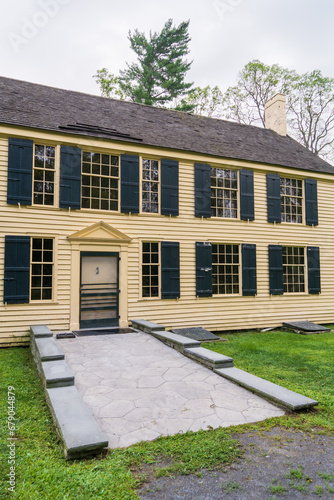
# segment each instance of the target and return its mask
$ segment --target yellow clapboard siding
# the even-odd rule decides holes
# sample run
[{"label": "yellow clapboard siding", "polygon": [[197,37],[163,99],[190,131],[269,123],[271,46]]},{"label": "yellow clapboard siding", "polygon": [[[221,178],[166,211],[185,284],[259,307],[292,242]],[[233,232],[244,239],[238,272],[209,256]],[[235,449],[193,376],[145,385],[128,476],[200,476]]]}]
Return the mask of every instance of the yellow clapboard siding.
[{"label": "yellow clapboard siding", "polygon": [[[47,324],[53,331],[70,329],[73,300],[78,302],[78,290],[74,298],[71,284],[75,271],[72,267],[72,262],[76,262],[78,274],[78,261],[72,256],[81,249],[80,244],[71,243],[68,237],[96,223],[102,221],[131,238],[127,254],[127,275],[121,277],[127,284],[126,300],[127,304],[126,321],[139,317],[164,324],[167,328],[200,325],[215,331],[266,327],[277,325],[288,319],[307,319],[318,322],[334,322],[334,261],[333,257],[334,215],[334,176],[285,168],[220,159],[195,154],[154,149],[154,155],[179,159],[179,192],[180,204],[178,217],[166,217],[152,214],[132,215],[104,211],[90,210],[71,211],[57,208],[13,206],[6,204],[8,143],[8,130],[0,126],[0,221],[1,225],[0,252],[0,272],[3,277],[4,265],[4,235],[23,235],[56,237],[56,250],[55,303],[35,303],[4,306],[3,301],[3,279],[0,280],[0,344],[25,341],[24,336],[28,334],[30,324]],[[232,296],[219,296],[196,299],[195,256],[195,245],[197,241],[256,244],[257,258],[258,295],[254,297]],[[255,221],[249,222],[230,219],[199,219],[194,217],[194,164],[197,161],[223,167],[254,169],[255,203]],[[322,293],[318,296],[295,294],[271,297],[269,293],[268,258],[268,244],[298,245],[303,246],[314,245],[320,247]],[[287,177],[318,178],[318,191],[319,227],[308,227],[303,224],[267,224],[266,175],[267,171],[274,171]],[[180,300],[140,299],[140,250],[142,241],[178,241],[180,245],[181,296]],[[45,143],[49,140],[57,143],[77,145],[93,151],[95,147],[117,154],[124,152],[143,155],[152,153],[152,149],[141,145],[120,145],[111,141],[81,137],[72,138],[68,135],[52,133],[17,130],[15,135],[12,128],[13,135],[32,138]],[[101,244],[101,251],[112,251],[113,245]],[[86,244],[91,251],[97,247]]]}]

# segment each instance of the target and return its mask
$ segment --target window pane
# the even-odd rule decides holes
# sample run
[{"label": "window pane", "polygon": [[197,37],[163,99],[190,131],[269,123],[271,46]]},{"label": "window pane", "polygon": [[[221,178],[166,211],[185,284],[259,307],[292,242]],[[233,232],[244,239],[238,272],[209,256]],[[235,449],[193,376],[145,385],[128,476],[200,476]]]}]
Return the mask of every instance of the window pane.
[{"label": "window pane", "polygon": [[40,276],[32,276],[31,280],[31,284],[32,288],[41,287],[41,284],[42,280]]},{"label": "window pane", "polygon": [[95,198],[92,198],[91,203],[91,208],[94,209],[100,209],[100,200]]},{"label": "window pane", "polygon": [[102,156],[101,163],[104,165],[108,165],[109,167],[110,161],[110,156],[108,155],[103,154]]},{"label": "window pane", "polygon": [[101,174],[104,176],[109,176],[110,169],[109,166],[103,165],[102,164],[101,170]]},{"label": "window pane", "polygon": [[90,152],[86,152],[84,151],[82,155],[82,158],[84,162],[91,162],[91,154]]},{"label": "window pane", "polygon": [[55,147],[51,146],[47,146],[46,145],[45,150],[46,157],[53,158],[55,157]]},{"label": "window pane", "polygon": [[92,173],[96,175],[100,175],[100,165],[97,165],[93,164],[92,167]]},{"label": "window pane", "polygon": [[96,163],[100,164],[101,159],[101,155],[97,153],[92,153],[92,163]]},{"label": "window pane", "polygon": [[51,239],[43,239],[43,246],[44,250],[52,250],[53,248],[53,240]]},{"label": "window pane", "polygon": [[44,173],[43,170],[39,170],[37,168],[34,172],[34,177],[35,181],[42,181],[44,177]]},{"label": "window pane", "polygon": [[48,289],[43,288],[42,291],[42,300],[50,300],[52,297],[52,290],[47,288]]},{"label": "window pane", "polygon": [[41,289],[39,288],[37,289],[32,289],[31,292],[31,300],[40,300],[41,298]]}]

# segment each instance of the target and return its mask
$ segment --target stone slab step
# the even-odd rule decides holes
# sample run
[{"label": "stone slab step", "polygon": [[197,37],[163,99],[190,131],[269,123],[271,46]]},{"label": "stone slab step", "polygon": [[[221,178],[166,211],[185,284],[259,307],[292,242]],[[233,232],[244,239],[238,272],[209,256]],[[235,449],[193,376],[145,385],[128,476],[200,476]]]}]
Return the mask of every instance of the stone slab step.
[{"label": "stone slab step", "polygon": [[189,348],[184,349],[184,354],[188,357],[212,369],[226,367],[233,367],[234,363],[232,358],[228,357],[205,348],[199,347]]},{"label": "stone slab step", "polygon": [[48,338],[34,338],[34,342],[41,362],[47,361],[63,360],[65,357],[54,338],[46,337]]},{"label": "stone slab step", "polygon": [[54,361],[47,361],[41,363],[41,375],[42,381],[46,388],[62,387],[74,385],[74,376],[67,364],[64,360],[56,360]]},{"label": "stone slab step", "polygon": [[33,325],[31,326],[30,327],[30,333],[36,338],[53,337],[52,331],[45,325]]},{"label": "stone slab step", "polygon": [[105,436],[98,426],[94,418],[90,412],[74,386],[70,387],[52,388],[46,390],[48,403],[57,429],[65,449],[65,457],[68,459],[84,457],[102,452],[104,448],[108,447],[108,442]]},{"label": "stone slab step", "polygon": [[273,383],[237,368],[233,367],[234,368],[223,368],[215,369],[214,372],[230,380],[264,397],[276,402],[285,407],[295,410],[306,409],[314,406],[318,404],[318,402],[314,400],[292,391]]},{"label": "stone slab step", "polygon": [[207,330],[202,327],[191,327],[189,328],[183,328],[175,329],[171,330],[171,332],[194,340],[206,342],[209,341],[220,341],[221,339],[220,337]]},{"label": "stone slab step", "polygon": [[165,331],[150,331],[151,335],[155,337],[169,346],[181,352],[182,352],[187,348],[200,347],[201,343],[198,341],[191,339],[185,337],[180,335]]},{"label": "stone slab step", "polygon": [[328,332],[332,331],[330,329],[321,325],[313,323],[314,322],[304,321],[287,321],[283,322],[283,327],[294,330],[301,331],[301,332],[306,334],[307,333],[311,334]]},{"label": "stone slab step", "polygon": [[162,325],[142,319],[134,319],[136,320],[131,320],[132,326],[134,328],[136,328],[147,333],[151,333],[153,331],[164,331],[165,327]]}]

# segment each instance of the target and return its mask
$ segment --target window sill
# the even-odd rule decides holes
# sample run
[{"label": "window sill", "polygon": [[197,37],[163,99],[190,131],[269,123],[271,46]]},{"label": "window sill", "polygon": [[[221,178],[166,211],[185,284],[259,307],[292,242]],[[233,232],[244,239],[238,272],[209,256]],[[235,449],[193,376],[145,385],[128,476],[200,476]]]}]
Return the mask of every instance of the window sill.
[{"label": "window sill", "polygon": [[292,227],[299,226],[305,226],[307,225],[303,222],[299,223],[300,222],[292,222],[280,221],[282,222],[278,222],[275,224],[280,224],[290,226],[294,226]]},{"label": "window sill", "polygon": [[310,294],[307,292],[285,292],[281,294],[269,294],[269,297],[289,297],[293,296],[297,297],[310,296],[314,294]]},{"label": "window sill", "polygon": [[[82,207],[78,209],[70,209],[78,212],[89,213],[99,213],[114,214],[118,214],[122,213],[118,210],[120,209],[114,210],[101,209],[91,208],[84,208]],[[64,210],[66,210],[65,208]]]},{"label": "window sill", "polygon": [[164,215],[159,213],[141,212],[138,215],[146,217],[147,216],[162,217],[162,218],[166,217],[170,217],[168,215]]},{"label": "window sill", "polygon": [[29,305],[47,305],[45,306],[54,305],[59,305],[59,303],[58,301],[48,300],[30,300]]},{"label": "window sill", "polygon": [[284,291],[283,296],[304,296],[311,295],[306,292],[285,292]]},{"label": "window sill", "polygon": [[50,210],[57,211],[61,210],[60,208],[53,205],[27,205],[24,207],[29,208],[31,208],[35,210],[35,209],[42,210]]},{"label": "window sill", "polygon": [[159,302],[167,300],[168,301],[178,301],[181,299],[179,298],[174,298],[176,299],[170,298],[168,298],[164,299],[160,297],[150,297],[144,298],[142,297],[138,299],[137,298],[137,302],[144,302],[151,301]]},{"label": "window sill", "polygon": [[226,217],[213,216],[209,217],[203,217],[206,219],[217,220],[232,221],[236,221],[247,222],[249,221],[244,221],[239,218],[241,217]]},{"label": "window sill", "polygon": [[214,294],[210,297],[208,298],[223,298],[227,297],[229,298],[240,297],[244,296],[240,293],[237,293],[233,294]]},{"label": "window sill", "polygon": [[158,297],[139,297],[141,298],[137,299],[137,302],[155,301],[160,301],[162,300],[160,296]]}]

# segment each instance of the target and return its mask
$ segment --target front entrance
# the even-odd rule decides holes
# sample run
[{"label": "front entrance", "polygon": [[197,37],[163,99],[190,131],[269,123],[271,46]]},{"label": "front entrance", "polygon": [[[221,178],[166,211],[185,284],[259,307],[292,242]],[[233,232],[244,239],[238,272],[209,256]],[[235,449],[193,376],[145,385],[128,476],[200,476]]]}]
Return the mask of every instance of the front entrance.
[{"label": "front entrance", "polygon": [[113,253],[81,252],[81,270],[80,293],[80,328],[110,327],[119,325],[119,253]]}]

